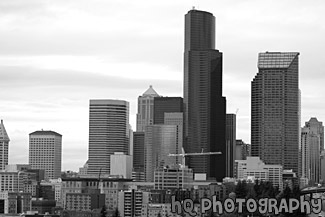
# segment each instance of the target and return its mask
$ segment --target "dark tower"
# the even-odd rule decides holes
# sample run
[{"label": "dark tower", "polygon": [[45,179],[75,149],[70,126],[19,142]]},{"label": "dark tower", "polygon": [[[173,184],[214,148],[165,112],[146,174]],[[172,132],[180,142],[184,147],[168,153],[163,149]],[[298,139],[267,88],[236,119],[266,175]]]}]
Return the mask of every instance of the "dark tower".
[{"label": "dark tower", "polygon": [[197,10],[191,10],[185,16],[185,41],[184,64],[184,117],[185,123],[184,132],[185,140],[184,147],[186,152],[202,152],[200,151],[209,152],[220,151],[223,155],[203,156],[197,156],[189,158],[188,164],[194,171],[194,173],[206,173],[208,178],[212,178],[221,181],[226,175],[226,140],[225,136],[226,116],[226,99],[222,95],[222,53],[215,49],[215,18],[211,13]]},{"label": "dark tower", "polygon": [[300,121],[299,94],[299,53],[295,52],[268,52],[264,53],[260,53],[258,57],[258,71],[251,84],[251,155],[260,157],[265,164],[277,164],[282,165],[285,170],[292,169],[298,175],[298,160]]}]

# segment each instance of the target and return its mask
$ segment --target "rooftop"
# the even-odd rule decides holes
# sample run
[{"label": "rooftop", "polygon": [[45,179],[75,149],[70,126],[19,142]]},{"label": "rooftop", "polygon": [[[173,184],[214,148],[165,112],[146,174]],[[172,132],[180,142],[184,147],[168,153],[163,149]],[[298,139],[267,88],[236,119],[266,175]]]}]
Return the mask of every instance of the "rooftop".
[{"label": "rooftop", "polygon": [[56,132],[52,131],[38,130],[40,131],[36,131],[29,134],[30,135],[54,135],[62,137],[62,135]]},{"label": "rooftop", "polygon": [[2,141],[9,142],[10,140],[5,128],[3,122],[3,120],[1,120],[0,127],[0,141]]}]

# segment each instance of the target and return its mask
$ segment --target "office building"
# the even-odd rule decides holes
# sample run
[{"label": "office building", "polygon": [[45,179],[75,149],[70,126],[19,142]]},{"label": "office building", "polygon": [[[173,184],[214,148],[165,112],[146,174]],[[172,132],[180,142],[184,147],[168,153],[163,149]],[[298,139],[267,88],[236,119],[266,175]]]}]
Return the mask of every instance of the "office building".
[{"label": "office building", "polygon": [[153,123],[154,113],[154,98],[159,96],[155,90],[153,88],[151,84],[148,89],[140,96],[138,98],[138,107],[136,131],[138,132],[142,132],[145,130],[145,126],[154,124]]},{"label": "office building", "polygon": [[258,57],[258,72],[254,78],[251,85],[251,152],[252,156],[259,156],[265,164],[271,164],[282,165],[284,169],[288,170],[293,169],[293,172],[298,174],[299,160],[298,149],[299,151],[299,132],[300,128],[299,117],[300,112],[299,103],[298,59],[299,53],[293,52],[268,52],[264,53],[260,53]]},{"label": "office building", "polygon": [[155,189],[163,189],[167,190],[176,189],[191,189],[193,186],[193,171],[187,167],[182,167],[178,165],[173,165],[175,166],[168,166],[161,168],[159,168],[155,169],[154,173],[154,177]]},{"label": "office building", "polygon": [[318,122],[316,118],[311,118],[305,125],[301,130],[301,148],[300,152],[301,166],[301,177],[306,178],[313,183],[319,183],[320,179],[321,171],[321,167],[320,156],[322,149],[324,138],[324,127],[322,126],[322,122]]},{"label": "office building", "polygon": [[309,129],[310,133],[317,135],[319,135],[320,139],[320,151],[324,150],[324,127],[322,122],[318,121],[316,117],[312,117],[308,122],[305,122],[305,127]]},{"label": "office building", "polygon": [[235,171],[236,169],[235,176],[236,178],[242,180],[242,179],[247,180],[245,179],[252,178],[256,180],[256,179],[262,181],[270,181],[274,187],[278,186],[281,191],[283,188],[283,167],[280,165],[270,165],[266,164],[262,161],[261,161],[259,157],[247,157],[247,160],[236,160],[235,163]]},{"label": "office building", "polygon": [[245,143],[243,140],[239,139],[237,140],[236,141],[236,145],[235,156],[235,160],[246,160],[247,157],[251,156],[251,148],[250,144]]},{"label": "office building", "polygon": [[150,182],[154,182],[154,169],[159,168],[169,165],[173,165],[177,164],[177,158],[173,157],[169,157],[168,154],[173,153],[177,153],[178,151],[176,144],[177,144],[177,125],[151,125],[146,127],[145,132],[145,147],[144,151],[145,155],[145,177],[146,181]]},{"label": "office building", "polygon": [[94,190],[87,191],[82,193],[67,193],[66,196],[66,210],[83,211],[91,211],[95,209],[101,209],[105,204],[105,194],[100,194],[100,190],[98,190],[94,189]]},{"label": "office building", "polygon": [[325,184],[325,151],[324,149],[321,153],[320,158],[320,182],[321,184]]},{"label": "office building", "polygon": [[9,142],[10,140],[7,133],[3,123],[3,120],[1,120],[0,127],[0,170],[4,170],[6,166],[7,164],[8,166],[8,156]]},{"label": "office building", "polygon": [[110,158],[111,165],[110,163],[110,175],[117,175],[118,177],[125,178],[129,179],[132,178],[132,156],[124,154],[123,152],[115,152],[114,154],[110,156],[111,160]]},{"label": "office building", "polygon": [[222,155],[200,156],[189,157],[189,167],[193,169],[194,173],[206,173],[208,178],[213,178],[221,182],[226,175],[226,99],[222,95],[222,53],[215,49],[215,18],[212,13],[192,9],[185,16],[185,40],[184,63],[184,114],[185,129],[184,127],[185,140],[184,147],[186,152],[191,153],[204,151],[205,152],[222,152]]},{"label": "office building", "polygon": [[164,124],[164,114],[167,113],[183,112],[183,99],[180,97],[157,97],[155,98],[154,99],[154,119],[153,123],[156,124]]},{"label": "office building", "polygon": [[143,181],[144,179],[145,164],[144,147],[145,133],[143,132],[134,132],[133,135],[133,178],[137,181]]},{"label": "office building", "polygon": [[236,148],[236,115],[234,114],[226,114],[226,141],[227,147],[226,152],[227,162],[226,166],[227,170],[227,174],[226,172],[227,177],[233,177],[233,173],[235,157],[236,153],[235,154]]},{"label": "office building", "polygon": [[118,209],[120,213],[120,216],[127,217],[141,217],[141,215],[142,205],[150,203],[149,202],[149,192],[147,192],[137,191],[133,189],[131,190],[119,192],[118,201]]},{"label": "office building", "polygon": [[88,193],[99,189],[101,194],[105,194],[105,204],[108,211],[114,211],[118,206],[118,192],[129,189],[127,184],[133,180],[129,179],[110,177],[105,177],[101,175],[98,181],[98,175],[91,178],[62,178],[61,196],[62,200],[62,207],[66,207],[67,203],[67,194],[72,193]]},{"label": "office building", "polygon": [[88,174],[91,175],[110,173],[110,156],[117,152],[129,153],[129,103],[121,100],[107,100],[90,100],[89,123],[89,139],[88,162]]},{"label": "office building", "polygon": [[48,131],[40,130],[29,134],[29,165],[31,165],[32,169],[41,169],[45,170],[45,179],[55,179],[61,177],[61,170],[62,148],[62,135],[56,132],[52,131]]}]

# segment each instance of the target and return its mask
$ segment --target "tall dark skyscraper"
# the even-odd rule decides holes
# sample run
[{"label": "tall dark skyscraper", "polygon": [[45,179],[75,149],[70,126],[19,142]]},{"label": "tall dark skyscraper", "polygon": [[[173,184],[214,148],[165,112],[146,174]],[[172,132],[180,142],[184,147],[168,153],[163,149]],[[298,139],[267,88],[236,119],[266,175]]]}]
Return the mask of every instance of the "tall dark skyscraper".
[{"label": "tall dark skyscraper", "polygon": [[153,123],[156,124],[164,124],[164,114],[166,113],[179,112],[183,112],[183,99],[180,97],[155,97],[154,100],[154,116]]},{"label": "tall dark skyscraper", "polygon": [[291,169],[298,174],[298,158],[299,142],[300,122],[299,88],[298,59],[299,53],[293,52],[267,52],[265,53],[260,53],[258,59],[258,72],[252,82],[251,94],[251,152],[252,156],[258,156],[263,160],[265,164],[279,164],[283,166],[283,169]]},{"label": "tall dark skyscraper", "polygon": [[227,161],[226,167],[227,169],[227,174],[226,172],[227,177],[233,177],[234,173],[234,167],[236,151],[236,115],[234,114],[226,114],[226,135],[227,153],[226,151]]},{"label": "tall dark skyscraper", "polygon": [[221,181],[226,175],[226,134],[225,130],[226,124],[226,99],[222,95],[222,53],[215,49],[215,18],[211,13],[197,10],[191,10],[185,16],[185,41],[184,64],[184,119],[185,123],[184,132],[185,140],[184,147],[186,152],[201,152],[202,148],[206,152],[220,151],[223,155],[203,156],[196,156],[189,158],[188,164],[193,169],[194,173],[206,173],[208,178],[212,178]]}]

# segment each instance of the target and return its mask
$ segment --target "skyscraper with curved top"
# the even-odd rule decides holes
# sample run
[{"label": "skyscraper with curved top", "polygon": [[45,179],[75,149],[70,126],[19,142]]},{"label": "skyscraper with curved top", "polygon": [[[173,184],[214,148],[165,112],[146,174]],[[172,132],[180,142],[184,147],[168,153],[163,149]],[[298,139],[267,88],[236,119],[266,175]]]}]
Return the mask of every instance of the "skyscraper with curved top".
[{"label": "skyscraper with curved top", "polygon": [[107,99],[94,99],[90,100],[89,121],[89,139],[88,162],[88,175],[109,174],[110,172],[110,156],[117,152],[129,153],[129,105],[128,101]]},{"label": "skyscraper with curved top", "polygon": [[196,156],[188,159],[189,167],[193,169],[194,173],[206,173],[208,178],[212,178],[221,181],[226,175],[226,140],[225,136],[226,116],[226,99],[222,95],[222,53],[215,49],[215,17],[211,13],[192,9],[185,16],[185,40],[184,63],[184,119],[185,123],[184,130],[184,139],[185,137],[184,147],[186,152],[202,152],[200,151],[208,152],[221,151],[222,155],[202,156]]},{"label": "skyscraper with curved top", "polygon": [[265,52],[258,55],[258,72],[254,78],[251,85],[251,152],[252,156],[259,156],[264,163],[269,164],[281,164],[285,170],[291,169],[298,174],[298,159],[300,123],[299,86],[298,61],[299,53],[295,52]]}]

